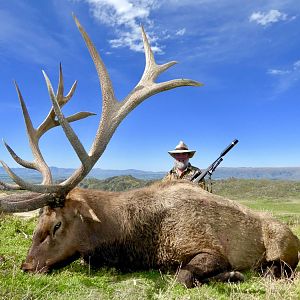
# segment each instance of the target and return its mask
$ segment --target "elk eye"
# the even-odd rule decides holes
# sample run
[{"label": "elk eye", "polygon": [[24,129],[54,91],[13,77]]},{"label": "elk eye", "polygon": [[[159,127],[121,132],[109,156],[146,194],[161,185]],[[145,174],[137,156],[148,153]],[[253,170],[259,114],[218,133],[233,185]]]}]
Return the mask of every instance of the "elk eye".
[{"label": "elk eye", "polygon": [[61,224],[61,222],[59,222],[54,226],[53,231],[53,235],[54,235],[56,231],[60,228]]}]

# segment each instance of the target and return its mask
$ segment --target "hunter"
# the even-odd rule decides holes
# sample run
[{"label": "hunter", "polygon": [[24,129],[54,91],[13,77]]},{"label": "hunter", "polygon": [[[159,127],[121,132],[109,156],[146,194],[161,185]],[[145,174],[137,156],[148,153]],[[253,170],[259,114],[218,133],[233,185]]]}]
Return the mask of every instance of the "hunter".
[{"label": "hunter", "polygon": [[[195,175],[196,171],[202,173],[200,169],[190,164],[189,159],[193,157],[196,151],[194,150],[189,150],[187,145],[182,141],[181,140],[177,146],[176,146],[174,150],[171,150],[167,152],[174,158],[174,166],[167,174],[163,179],[163,181],[176,180],[181,179],[191,181],[191,178]],[[206,187],[204,179],[198,183],[201,188],[206,189]]]}]

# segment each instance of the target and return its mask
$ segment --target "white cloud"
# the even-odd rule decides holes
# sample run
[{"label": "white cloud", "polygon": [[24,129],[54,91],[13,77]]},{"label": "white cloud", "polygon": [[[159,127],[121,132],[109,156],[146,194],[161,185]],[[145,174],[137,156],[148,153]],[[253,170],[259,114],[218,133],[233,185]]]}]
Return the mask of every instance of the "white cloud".
[{"label": "white cloud", "polygon": [[285,70],[273,69],[269,69],[267,72],[268,74],[273,75],[282,75],[289,74],[290,72],[289,70]]},{"label": "white cloud", "polygon": [[175,33],[175,34],[179,36],[183,36],[185,34],[186,30],[187,29],[183,28],[179,30]]},{"label": "white cloud", "polygon": [[300,75],[300,60],[298,60],[294,62],[289,68],[285,69],[269,69],[267,72],[268,74],[273,75],[284,75],[288,74],[299,73]]},{"label": "white cloud", "polygon": [[251,22],[255,22],[260,25],[265,26],[269,24],[274,23],[281,21],[287,20],[287,14],[283,13],[278,10],[275,10],[273,9],[267,12],[268,13],[256,12],[252,13],[248,20]]},{"label": "white cloud", "polygon": [[[124,0],[84,0],[89,4],[94,17],[101,22],[109,26],[117,28],[116,32],[118,36],[117,38],[110,41],[111,46],[116,48],[119,47],[128,47],[132,50],[142,52],[143,48],[141,37],[140,24],[147,25],[151,28],[152,24],[149,16],[150,16],[151,11],[159,6],[159,0],[130,0],[132,1]],[[153,51],[158,52],[162,52],[162,48],[158,45],[156,36],[152,33],[146,32],[151,37],[149,37]]]},{"label": "white cloud", "polygon": [[267,74],[278,77],[277,92],[281,93],[289,89],[297,83],[300,79],[300,60],[297,60],[289,67],[285,69],[268,69]]},{"label": "white cloud", "polygon": [[86,0],[91,6],[92,11],[95,17],[99,19],[100,21],[109,25],[119,25],[132,26],[136,25],[137,20],[146,20],[149,16],[151,8],[155,3],[155,1],[134,1],[130,2],[126,0]]},{"label": "white cloud", "polygon": [[299,70],[300,68],[300,60],[299,60],[295,62],[294,62],[293,66],[293,70]]}]

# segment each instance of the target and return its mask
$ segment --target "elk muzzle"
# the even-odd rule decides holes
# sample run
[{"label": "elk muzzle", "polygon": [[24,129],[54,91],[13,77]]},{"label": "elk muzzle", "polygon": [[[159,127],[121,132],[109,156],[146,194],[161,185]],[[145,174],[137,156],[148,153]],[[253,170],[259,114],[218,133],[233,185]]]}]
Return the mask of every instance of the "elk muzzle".
[{"label": "elk muzzle", "polygon": [[37,273],[46,273],[49,271],[49,267],[46,265],[41,264],[39,261],[35,261],[34,259],[30,258],[24,262],[22,263],[21,268],[24,272]]}]

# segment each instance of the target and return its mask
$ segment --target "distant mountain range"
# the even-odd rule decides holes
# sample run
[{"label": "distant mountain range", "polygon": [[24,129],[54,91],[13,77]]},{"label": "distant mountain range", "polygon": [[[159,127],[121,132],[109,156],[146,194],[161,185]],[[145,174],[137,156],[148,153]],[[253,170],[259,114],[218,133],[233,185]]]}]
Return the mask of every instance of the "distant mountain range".
[{"label": "distant mountain range", "polygon": [[[93,168],[86,178],[104,179],[116,176],[129,175],[139,179],[149,180],[158,179],[162,178],[167,172],[156,172],[137,170],[133,169],[121,170],[106,170],[98,168]],[[25,178],[29,181],[34,182],[41,182],[41,175],[37,171],[23,168],[12,168],[12,171],[21,177]],[[63,168],[51,167],[51,172],[54,180],[61,180],[69,177],[76,169],[70,168]],[[11,182],[11,180],[5,171],[1,166],[0,169],[0,181],[7,182]]]},{"label": "distant mountain range", "polygon": [[[266,167],[262,168],[240,167],[233,168],[229,167],[219,167],[213,174],[212,178],[217,180],[220,179],[234,178],[241,179],[260,179],[283,180],[300,180],[300,167]],[[122,170],[106,170],[98,168],[94,168],[87,177],[90,178],[104,179],[115,176],[130,175],[136,178],[147,180],[160,179],[168,172],[158,172],[144,171],[132,169]],[[38,182],[42,179],[40,175],[37,171],[22,168],[11,168],[15,173],[23,178],[33,182]],[[74,171],[74,169],[68,168],[60,168],[52,167],[51,170],[55,180],[60,180],[69,177]],[[11,181],[3,168],[0,168],[0,181],[9,182]]]},{"label": "distant mountain range", "polygon": [[214,172],[213,177],[215,179],[225,179],[229,178],[246,179],[259,179],[282,180],[292,180],[296,181],[300,180],[300,167],[262,167],[260,168],[242,167],[233,168],[229,167],[220,167]]}]

